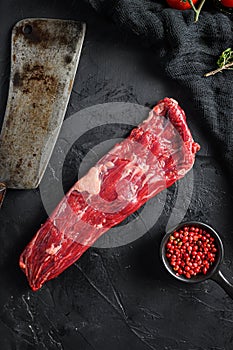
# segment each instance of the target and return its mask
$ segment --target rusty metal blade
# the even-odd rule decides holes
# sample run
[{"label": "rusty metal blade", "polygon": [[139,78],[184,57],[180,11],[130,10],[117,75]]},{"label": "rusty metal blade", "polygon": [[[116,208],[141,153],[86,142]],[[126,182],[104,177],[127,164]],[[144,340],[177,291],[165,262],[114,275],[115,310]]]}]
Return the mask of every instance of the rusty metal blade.
[{"label": "rusty metal blade", "polygon": [[77,21],[50,19],[26,19],[17,23],[14,27],[12,33],[11,72],[8,100],[0,140],[0,181],[5,182],[7,186],[11,188],[26,189],[37,188],[42,177],[54,147],[65,113],[72,88],[85,33],[85,24]]}]

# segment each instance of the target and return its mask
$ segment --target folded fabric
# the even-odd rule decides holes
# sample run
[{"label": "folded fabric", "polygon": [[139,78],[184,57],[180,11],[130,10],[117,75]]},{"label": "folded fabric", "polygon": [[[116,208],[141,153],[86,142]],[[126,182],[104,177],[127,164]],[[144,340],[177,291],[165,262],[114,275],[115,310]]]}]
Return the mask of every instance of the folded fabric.
[{"label": "folded fabric", "polygon": [[199,112],[199,124],[208,135],[208,138],[214,138],[212,143],[216,150],[216,154],[226,161],[226,165],[233,177],[233,87],[233,71],[225,71],[214,76],[204,78],[204,73],[216,68],[216,62],[220,54],[228,47],[233,48],[233,21],[227,16],[210,7],[210,11],[202,10],[198,23],[194,23],[194,15],[192,10],[180,11],[168,8],[165,1],[133,0],[85,0],[97,11],[112,19],[121,30],[133,33],[143,43],[155,48],[161,58],[161,64],[168,77],[177,81],[190,91],[190,101]]}]

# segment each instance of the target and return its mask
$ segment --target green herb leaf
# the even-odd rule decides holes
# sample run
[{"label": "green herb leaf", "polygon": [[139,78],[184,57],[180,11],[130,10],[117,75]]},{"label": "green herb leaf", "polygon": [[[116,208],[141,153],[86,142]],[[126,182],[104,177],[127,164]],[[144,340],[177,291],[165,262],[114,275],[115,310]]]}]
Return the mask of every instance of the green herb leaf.
[{"label": "green herb leaf", "polygon": [[[231,48],[229,48],[222,52],[222,53],[219,58],[217,62],[218,67],[221,68],[222,68],[228,64],[232,62],[233,62],[233,52]],[[233,69],[233,68],[229,68],[229,69]]]},{"label": "green herb leaf", "polygon": [[224,70],[233,70],[233,51],[231,48],[227,48],[226,50],[222,52],[217,61],[218,68],[217,69],[205,74],[204,76],[207,77],[223,71]]}]

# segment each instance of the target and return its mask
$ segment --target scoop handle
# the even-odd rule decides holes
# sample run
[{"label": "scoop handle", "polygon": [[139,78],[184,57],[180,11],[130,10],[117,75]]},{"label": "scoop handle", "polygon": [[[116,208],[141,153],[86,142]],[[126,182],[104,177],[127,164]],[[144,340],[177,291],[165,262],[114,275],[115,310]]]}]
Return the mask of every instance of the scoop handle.
[{"label": "scoop handle", "polygon": [[219,270],[210,278],[219,284],[232,299],[233,299],[233,286],[224,276],[220,270]]},{"label": "scoop handle", "polygon": [[5,197],[6,192],[6,188],[7,188],[5,183],[0,182],[0,208],[1,208],[3,201]]}]

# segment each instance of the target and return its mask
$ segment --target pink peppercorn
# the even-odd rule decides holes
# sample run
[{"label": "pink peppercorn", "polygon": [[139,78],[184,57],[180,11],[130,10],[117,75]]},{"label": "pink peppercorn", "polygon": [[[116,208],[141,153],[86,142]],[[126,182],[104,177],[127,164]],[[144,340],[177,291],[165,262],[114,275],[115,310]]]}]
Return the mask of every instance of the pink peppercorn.
[{"label": "pink peppercorn", "polygon": [[186,226],[181,229],[174,232],[170,237],[166,245],[166,256],[170,264],[178,276],[183,276],[189,279],[193,276],[195,276],[198,274],[202,274],[206,275],[212,264],[215,262],[217,250],[214,237],[213,237],[206,231],[193,226],[190,227]]}]

